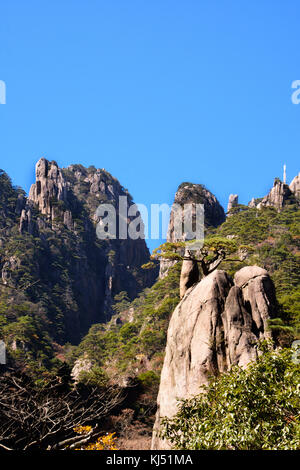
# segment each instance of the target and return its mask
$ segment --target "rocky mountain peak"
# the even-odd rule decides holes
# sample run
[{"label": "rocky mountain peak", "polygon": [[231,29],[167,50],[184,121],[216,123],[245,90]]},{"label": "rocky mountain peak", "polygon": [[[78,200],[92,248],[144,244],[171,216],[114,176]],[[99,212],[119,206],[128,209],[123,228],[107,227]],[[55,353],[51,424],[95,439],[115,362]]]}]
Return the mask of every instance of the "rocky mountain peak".
[{"label": "rocky mountain peak", "polygon": [[236,207],[238,204],[238,195],[236,194],[230,194],[228,202],[227,211],[228,214],[230,212],[232,208]]},{"label": "rocky mountain peak", "polygon": [[29,200],[37,205],[41,213],[49,217],[54,218],[56,213],[53,209],[53,203],[60,201],[66,201],[67,195],[67,185],[61,170],[55,161],[50,162],[44,158],[41,158],[36,165],[36,182],[30,187]]},{"label": "rocky mountain peak", "polygon": [[259,208],[262,206],[274,206],[277,210],[281,210],[286,203],[291,199],[292,193],[288,185],[282,182],[279,178],[275,178],[273,186],[270,191],[268,195],[264,197],[257,207]]},{"label": "rocky mountain peak", "polygon": [[299,201],[300,199],[300,172],[296,175],[290,184],[289,187],[292,192]]},{"label": "rocky mountain peak", "polygon": [[[182,206],[192,203],[197,204],[204,204],[204,222],[206,227],[216,227],[225,221],[225,213],[223,208],[218,201],[214,194],[211,193],[204,185],[185,182],[179,186],[175,195],[174,204],[178,204]],[[171,219],[170,221],[167,238],[168,241],[180,241],[174,239],[173,231],[174,227]]]},{"label": "rocky mountain peak", "polygon": [[[215,196],[203,185],[184,182],[178,188],[175,195],[169,222],[167,234],[167,242],[171,242],[171,243],[185,240],[185,232],[181,238],[176,237],[174,217],[176,213],[175,206],[178,205],[182,207],[186,204],[204,204],[204,224],[206,228],[211,227],[216,227],[226,220],[225,213],[223,208],[220,204]],[[160,260],[160,278],[163,278],[167,273],[169,268],[174,265],[174,261],[164,260]],[[192,210],[192,217],[196,216],[194,208]]]},{"label": "rocky mountain peak", "polygon": [[[105,170],[92,167],[86,168],[81,165],[72,165],[67,168],[60,168],[56,162],[41,158],[36,165],[36,178],[31,187],[28,199],[22,193],[14,195],[16,201],[13,216],[19,228],[20,242],[24,247],[31,246],[25,258],[20,250],[16,261],[8,249],[0,265],[0,275],[5,281],[17,284],[22,273],[18,266],[28,266],[31,271],[30,278],[35,288],[32,298],[47,297],[47,311],[54,325],[57,311],[64,312],[56,322],[56,331],[52,332],[57,341],[77,342],[93,323],[105,321],[110,318],[115,295],[124,290],[130,299],[136,298],[138,292],[152,285],[157,275],[157,270],[145,270],[140,267],[150,260],[150,254],[144,239],[99,239],[96,230],[100,217],[95,213],[101,203],[111,202],[118,212],[119,196],[127,196],[127,207],[133,203],[132,198],[117,180]],[[54,288],[55,295],[51,294]],[[128,217],[127,224],[131,221]]]},{"label": "rocky mountain peak", "polygon": [[256,207],[259,209],[262,207],[275,207],[279,211],[281,211],[283,207],[289,204],[297,203],[300,199],[300,172],[293,180],[289,186],[278,178],[275,178],[273,186],[270,191],[265,197],[257,199],[253,198],[249,203],[248,206],[252,208]]}]

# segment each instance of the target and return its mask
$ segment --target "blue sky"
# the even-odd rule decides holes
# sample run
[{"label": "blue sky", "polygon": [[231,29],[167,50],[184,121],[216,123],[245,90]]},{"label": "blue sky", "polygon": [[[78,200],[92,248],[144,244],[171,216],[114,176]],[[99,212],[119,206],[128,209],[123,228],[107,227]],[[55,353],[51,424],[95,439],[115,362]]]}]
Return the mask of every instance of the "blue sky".
[{"label": "blue sky", "polygon": [[[281,176],[283,163],[287,164],[288,182],[299,172],[300,107],[291,103],[292,82],[300,78],[300,42],[299,21],[300,5],[298,0],[75,0],[2,0],[1,5],[0,48],[0,79],[5,81],[7,88],[7,105],[0,105],[0,166],[12,176],[13,182],[28,191],[34,177],[34,164],[41,156],[56,160],[60,166],[79,163],[108,169],[130,191],[137,203],[171,203],[178,185],[184,180],[205,184],[225,207],[230,193],[239,193],[240,203],[247,203],[251,198],[264,196],[272,185],[274,177]],[[158,242],[150,242],[152,249]]]}]

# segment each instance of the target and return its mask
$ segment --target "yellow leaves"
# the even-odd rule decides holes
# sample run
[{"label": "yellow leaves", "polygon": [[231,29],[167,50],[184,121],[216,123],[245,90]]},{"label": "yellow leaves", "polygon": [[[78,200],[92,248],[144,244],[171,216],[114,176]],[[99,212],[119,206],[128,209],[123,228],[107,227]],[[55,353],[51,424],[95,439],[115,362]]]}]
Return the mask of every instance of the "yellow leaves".
[{"label": "yellow leaves", "polygon": [[84,435],[85,434],[89,434],[87,433],[91,432],[92,428],[91,426],[76,426],[78,427],[74,427],[73,430],[78,434]]},{"label": "yellow leaves", "polygon": [[99,437],[95,443],[91,443],[86,446],[84,450],[118,450],[118,449],[115,444],[115,440],[118,438],[114,437],[115,433],[110,433],[105,436],[103,436]]},{"label": "yellow leaves", "polygon": [[[104,436],[99,437],[95,443],[90,443],[76,448],[76,450],[119,450],[116,446],[116,440],[115,433],[109,433]],[[91,426],[78,426],[72,429],[78,434],[83,435],[87,435],[93,430]]]}]

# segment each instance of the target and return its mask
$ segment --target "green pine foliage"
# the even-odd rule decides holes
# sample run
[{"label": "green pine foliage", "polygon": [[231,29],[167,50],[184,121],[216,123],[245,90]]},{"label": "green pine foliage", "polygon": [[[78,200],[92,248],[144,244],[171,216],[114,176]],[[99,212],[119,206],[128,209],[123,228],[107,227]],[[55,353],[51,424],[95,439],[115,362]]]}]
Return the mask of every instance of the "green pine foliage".
[{"label": "green pine foliage", "polygon": [[194,397],[179,402],[177,414],[172,418],[163,420],[161,432],[162,437],[168,440],[173,449],[204,450],[294,450],[300,448],[300,399],[299,392],[300,366],[294,359],[294,351],[290,349],[272,350],[263,345],[264,352],[257,361],[249,364],[246,369],[236,366],[232,368],[230,372],[222,374],[217,378],[212,379],[209,385],[203,387],[202,393]]},{"label": "green pine foliage", "polygon": [[160,373],[163,359],[163,354],[166,342],[166,335],[170,317],[179,300],[179,282],[181,263],[178,263],[170,269],[167,277],[156,282],[152,288],[145,289],[133,302],[129,303],[126,292],[122,292],[115,297],[116,302],[114,308],[117,313],[108,324],[97,324],[93,325],[78,347],[69,348],[68,358],[72,364],[76,359],[86,353],[95,367],[99,367],[112,377],[115,375],[134,378],[140,373],[147,372],[141,364],[141,358],[147,358],[148,367],[152,367],[153,376],[157,377]]},{"label": "green pine foliage", "polygon": [[233,236],[240,249],[243,244],[247,244],[248,256],[240,263],[225,263],[219,267],[226,269],[232,274],[238,269],[249,264],[256,264],[266,269],[271,276],[275,286],[278,305],[278,316],[283,322],[282,326],[277,321],[277,330],[288,331],[285,327],[292,327],[294,337],[300,337],[300,224],[300,211],[298,205],[291,204],[284,207],[280,213],[274,207],[264,207],[260,209],[244,207],[234,214],[227,218],[226,222],[217,229],[217,233],[223,236]]}]

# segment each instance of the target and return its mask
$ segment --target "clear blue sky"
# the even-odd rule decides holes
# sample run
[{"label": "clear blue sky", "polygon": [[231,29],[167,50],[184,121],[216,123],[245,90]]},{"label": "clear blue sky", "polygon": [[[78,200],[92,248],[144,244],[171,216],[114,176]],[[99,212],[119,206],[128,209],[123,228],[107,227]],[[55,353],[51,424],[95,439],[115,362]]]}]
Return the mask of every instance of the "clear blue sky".
[{"label": "clear blue sky", "polygon": [[42,156],[56,160],[61,167],[76,163],[106,168],[131,192],[136,202],[149,203],[171,203],[177,186],[184,180],[205,184],[226,207],[229,193],[239,193],[240,203],[247,203],[251,198],[264,196],[272,185],[274,176],[281,176],[283,163],[287,164],[288,181],[299,171],[300,121],[300,107],[291,103],[291,83],[300,78],[300,59],[299,0],[38,0],[2,0],[0,11],[0,80],[5,80],[7,88],[7,105],[0,105],[0,166],[12,176],[13,182],[28,191],[34,177],[34,164]]}]

